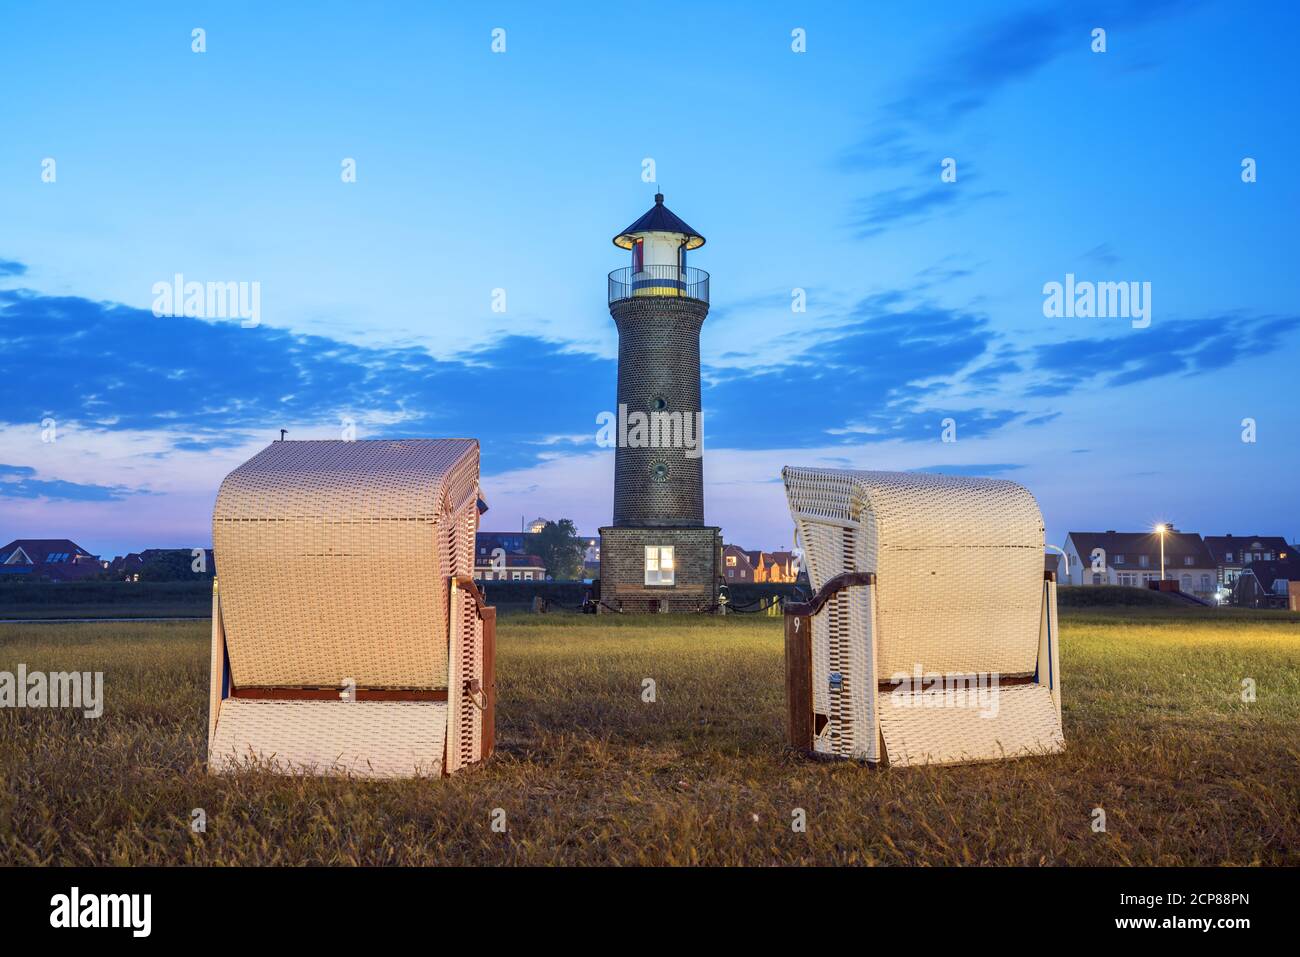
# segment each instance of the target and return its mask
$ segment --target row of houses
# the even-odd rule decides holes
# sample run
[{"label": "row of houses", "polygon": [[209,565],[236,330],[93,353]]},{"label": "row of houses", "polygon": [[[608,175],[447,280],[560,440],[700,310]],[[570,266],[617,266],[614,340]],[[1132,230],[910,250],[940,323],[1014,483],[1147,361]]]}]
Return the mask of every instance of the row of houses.
[{"label": "row of houses", "polygon": [[[479,532],[476,537],[475,578],[484,581],[544,581],[552,575],[535,552],[535,542],[543,521],[538,519],[528,531],[508,532]],[[726,545],[723,550],[723,578],[726,583],[787,583],[796,581],[800,573],[796,556],[790,551],[747,550],[735,545]],[[584,538],[581,542],[583,550],[583,579],[590,581],[600,577],[599,538]]]},{"label": "row of houses", "polygon": [[[1238,536],[1234,535],[1206,536],[1169,527],[1163,532],[1069,532],[1059,557],[1050,555],[1048,561],[1062,584],[1082,587],[1108,585],[1151,588],[1153,582],[1175,582],[1179,591],[1209,602],[1260,606],[1270,604],[1287,605],[1291,582],[1300,583],[1300,546],[1289,544],[1283,536],[1258,535]],[[1163,570],[1160,556],[1163,537]]]},{"label": "row of houses", "polygon": [[211,577],[215,568],[212,549],[204,549],[201,556],[191,549],[147,549],[108,560],[92,554],[69,539],[15,539],[0,548],[0,579],[57,582],[88,580],[140,581],[141,573],[148,567],[156,577],[181,579],[196,575]]},{"label": "row of houses", "polygon": [[789,551],[777,551],[745,550],[736,545],[726,545],[723,550],[723,576],[726,583],[787,583],[796,581],[799,573],[799,566],[795,555]]},{"label": "row of houses", "polygon": [[[1229,603],[1253,607],[1290,606],[1300,594],[1300,547],[1277,535],[1205,536],[1169,527],[1165,532],[1069,532],[1060,553],[1047,555],[1047,566],[1063,585],[1083,587],[1106,585],[1153,588],[1158,582],[1172,583],[1179,591],[1212,603]],[[210,548],[200,556],[187,549],[149,549],[104,561],[68,539],[16,539],[0,548],[0,577],[60,582],[93,579],[138,581],[147,565],[158,576],[183,578],[191,574],[213,575],[216,566]],[[474,576],[481,581],[546,581],[550,570],[530,548],[536,545],[537,530],[515,532],[479,532],[476,539]],[[723,551],[723,580],[730,584],[796,582],[800,564],[793,552],[750,550],[727,544]],[[600,577],[599,538],[582,538],[584,579],[591,580]],[[175,567],[176,576],[167,576],[164,569]]]}]

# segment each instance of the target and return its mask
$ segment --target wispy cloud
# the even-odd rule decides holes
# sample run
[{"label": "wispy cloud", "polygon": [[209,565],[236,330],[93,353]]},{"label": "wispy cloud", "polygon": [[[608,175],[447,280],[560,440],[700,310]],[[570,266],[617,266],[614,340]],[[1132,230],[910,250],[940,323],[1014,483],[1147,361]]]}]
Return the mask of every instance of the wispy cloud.
[{"label": "wispy cloud", "polygon": [[843,169],[852,171],[859,170],[895,169],[917,165],[930,154],[919,148],[909,131],[900,125],[882,128],[878,127],[871,130],[841,154],[838,165]]},{"label": "wispy cloud", "polygon": [[903,85],[903,92],[888,106],[877,130],[867,138],[902,154],[914,148],[908,144],[906,128],[944,129],[985,104],[1010,85],[1028,79],[1070,51],[1088,52],[1092,29],[1101,25],[1112,34],[1192,10],[1200,4],[1194,0],[1105,0],[1081,3],[1076,0],[1061,0],[995,16],[962,33]]},{"label": "wispy cloud", "polygon": [[[910,82],[904,94],[891,104],[888,113],[894,117],[935,127],[945,126],[983,105],[1000,90],[1015,81],[1028,77],[1056,58],[1066,47],[1071,25],[1083,21],[1074,6],[1062,4],[1014,13],[988,21],[981,27],[965,33],[945,51],[935,69],[925,71]],[[1086,43],[1087,34],[1086,30],[1078,36],[1080,44]]]},{"label": "wispy cloud", "polygon": [[943,417],[956,418],[964,436],[973,437],[990,433],[1015,420],[1022,413],[1016,409],[972,407],[969,403],[947,406],[942,395],[950,385],[963,381],[964,370],[985,356],[997,339],[986,316],[924,304],[908,305],[896,293],[865,298],[828,328],[804,332],[784,361],[717,378],[705,393],[706,423],[710,443],[742,448],[819,445],[834,437],[843,442],[879,442],[889,439],[923,439],[938,436]]},{"label": "wispy cloud", "polygon": [[851,222],[855,235],[859,238],[866,238],[880,234],[892,227],[917,223],[930,218],[937,213],[1002,195],[998,190],[972,190],[970,184],[973,174],[963,174],[960,183],[939,183],[936,165],[935,182],[929,186],[900,187],[879,191],[858,201]]},{"label": "wispy cloud", "polygon": [[[8,386],[4,417],[10,422],[77,421],[81,428],[115,431],[161,429],[181,435],[174,449],[195,450],[237,447],[256,435],[274,436],[280,427],[307,423],[339,430],[347,419],[355,422],[358,435],[487,435],[497,468],[530,459],[529,444],[540,436],[572,434],[589,425],[595,433],[596,383],[612,382],[613,361],[530,336],[510,336],[454,359],[438,359],[419,348],[370,348],[264,326],[245,330],[237,322],[211,323],[184,317],[159,318],[143,310],[71,297],[52,297],[14,290],[0,292],[0,370]],[[76,387],[51,388],[51,370],[64,370]]]},{"label": "wispy cloud", "polygon": [[19,499],[48,499],[72,501],[100,502],[118,500],[133,494],[142,494],[140,490],[119,486],[88,484],[59,480],[37,479],[37,470],[31,467],[0,464],[0,498]]},{"label": "wispy cloud", "polygon": [[1248,355],[1264,355],[1282,347],[1290,335],[1300,329],[1300,315],[1264,316],[1230,315],[1211,319],[1170,321],[1108,337],[1074,338],[1033,348],[1033,370],[1051,375],[1051,381],[1039,381],[1026,392],[1039,397],[1063,395],[1098,377],[1108,386],[1122,386],[1170,375],[1195,375],[1226,367]]},{"label": "wispy cloud", "polygon": [[[894,225],[912,225],[962,205],[1003,195],[1001,191],[974,192],[938,182],[938,161],[948,152],[941,142],[964,119],[1016,83],[1025,81],[1072,51],[1088,52],[1092,29],[1100,25],[1115,33],[1187,11],[1198,4],[1193,0],[1108,0],[1086,3],[1064,0],[990,17],[936,51],[933,58],[900,84],[898,95],[875,114],[870,125],[838,158],[839,169],[855,172],[895,171],[915,177],[916,184],[879,189],[855,203],[850,214],[850,225],[857,238],[872,238]],[[967,185],[970,176],[963,171],[960,182]]]},{"label": "wispy cloud", "polygon": [[1098,245],[1083,253],[1081,258],[1085,261],[1104,266],[1114,266],[1121,262],[1121,258],[1116,252],[1111,244],[1107,242]]}]

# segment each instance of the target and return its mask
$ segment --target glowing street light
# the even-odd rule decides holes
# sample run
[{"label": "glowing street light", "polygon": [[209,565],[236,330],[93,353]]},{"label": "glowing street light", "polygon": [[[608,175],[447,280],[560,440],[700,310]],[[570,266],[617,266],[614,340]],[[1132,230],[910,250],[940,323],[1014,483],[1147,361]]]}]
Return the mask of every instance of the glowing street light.
[{"label": "glowing street light", "polygon": [[1167,526],[1162,523],[1155,526],[1154,531],[1160,535],[1160,579],[1164,582],[1165,576],[1165,534],[1167,530]]}]

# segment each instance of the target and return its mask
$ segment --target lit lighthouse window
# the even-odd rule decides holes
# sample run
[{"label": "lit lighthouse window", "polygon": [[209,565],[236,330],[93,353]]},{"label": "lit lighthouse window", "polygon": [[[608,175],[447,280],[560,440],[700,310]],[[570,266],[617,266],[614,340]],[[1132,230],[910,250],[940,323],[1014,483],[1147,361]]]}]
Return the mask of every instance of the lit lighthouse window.
[{"label": "lit lighthouse window", "polygon": [[645,546],[645,571],[644,580],[646,585],[674,585],[674,546]]}]

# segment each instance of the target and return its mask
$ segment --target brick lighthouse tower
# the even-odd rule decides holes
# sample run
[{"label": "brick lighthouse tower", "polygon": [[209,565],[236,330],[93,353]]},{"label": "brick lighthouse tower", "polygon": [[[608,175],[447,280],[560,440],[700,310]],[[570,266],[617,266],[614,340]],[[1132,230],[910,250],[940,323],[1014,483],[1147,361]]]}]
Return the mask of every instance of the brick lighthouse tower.
[{"label": "brick lighthouse tower", "polygon": [[709,306],[709,275],[686,264],[687,251],[703,246],[706,239],[665,207],[663,194],[656,194],[654,207],[613,239],[615,245],[630,252],[631,264],[609,273],[609,308],[619,334],[614,512],[612,526],[601,528],[601,600],[609,606],[632,612],[694,611],[712,606],[717,598],[721,530],[704,524],[703,489],[703,439],[699,337]]}]

